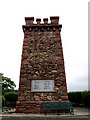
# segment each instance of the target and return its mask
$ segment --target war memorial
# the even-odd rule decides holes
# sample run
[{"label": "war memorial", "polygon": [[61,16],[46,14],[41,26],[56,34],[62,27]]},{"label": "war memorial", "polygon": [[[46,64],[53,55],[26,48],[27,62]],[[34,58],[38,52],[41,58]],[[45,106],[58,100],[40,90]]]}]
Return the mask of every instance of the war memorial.
[{"label": "war memorial", "polygon": [[26,25],[23,25],[24,38],[23,42],[22,55],[21,63],[20,76],[19,87],[18,100],[16,106],[16,112],[19,113],[42,113],[44,112],[43,105],[44,107],[44,103],[52,103],[65,102],[69,102],[67,92],[67,88],[65,71],[64,60],[62,44],[61,35],[61,30],[62,26],[63,25],[59,24],[59,17],[57,16],[51,16],[50,19],[50,23],[48,22],[48,18],[44,18],[43,21],[43,23],[41,23],[41,19],[39,18],[36,19],[36,23],[34,23],[34,17],[25,17],[25,19]]}]

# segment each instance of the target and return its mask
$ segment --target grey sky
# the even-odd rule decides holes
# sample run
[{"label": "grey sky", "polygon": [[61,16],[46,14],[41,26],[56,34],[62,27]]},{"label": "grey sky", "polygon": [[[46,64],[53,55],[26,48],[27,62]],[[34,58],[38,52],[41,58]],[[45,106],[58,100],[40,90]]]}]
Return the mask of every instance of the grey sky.
[{"label": "grey sky", "polygon": [[61,37],[62,39],[63,49],[65,64],[66,77],[67,81],[68,91],[76,91],[87,90],[88,88],[88,21],[88,1],[86,0],[74,0],[76,1],[68,0],[69,1],[63,0],[44,0],[46,1],[38,0],[39,1],[33,0],[14,0],[16,1],[8,0],[4,0],[0,2],[0,72],[1,72],[6,76],[11,78],[16,84],[18,89],[19,80],[20,68],[21,61],[22,47],[24,35],[22,29],[22,25],[26,24],[25,23],[24,17],[29,17],[34,16],[36,20],[36,18],[42,18],[40,19],[46,18],[52,16],[59,16],[60,18],[59,23],[62,24]]}]

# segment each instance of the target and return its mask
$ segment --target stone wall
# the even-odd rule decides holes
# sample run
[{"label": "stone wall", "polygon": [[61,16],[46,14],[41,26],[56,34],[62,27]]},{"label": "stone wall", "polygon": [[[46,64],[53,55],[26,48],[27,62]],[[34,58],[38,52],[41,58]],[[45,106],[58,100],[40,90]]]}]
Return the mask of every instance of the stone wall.
[{"label": "stone wall", "polygon": [[[34,19],[33,17],[27,17],[26,19],[25,17],[26,23],[27,24],[23,26],[24,36],[23,47],[21,64],[20,77],[19,90],[19,94],[16,108],[16,112],[35,113],[42,113],[43,111],[43,103],[46,102],[63,102],[68,101],[67,90],[65,73],[64,62],[62,45],[60,32],[61,30],[62,25],[58,25],[59,17],[50,17],[51,21],[51,23],[48,23],[48,19],[47,18],[43,19],[44,21],[44,23],[40,23],[41,19],[36,19],[37,23],[38,24],[35,24],[33,23]],[[54,91],[50,92],[51,91],[45,92],[32,92],[31,89],[31,81],[34,80],[51,80],[49,79],[54,80]]]}]

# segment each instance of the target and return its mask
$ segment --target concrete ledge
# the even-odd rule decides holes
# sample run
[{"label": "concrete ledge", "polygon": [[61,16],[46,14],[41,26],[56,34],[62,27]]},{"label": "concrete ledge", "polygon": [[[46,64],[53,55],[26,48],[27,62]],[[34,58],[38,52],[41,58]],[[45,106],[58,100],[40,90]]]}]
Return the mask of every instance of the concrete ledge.
[{"label": "concrete ledge", "polygon": [[70,115],[72,114],[61,114],[60,116],[56,114],[48,114],[45,116],[45,114],[25,114],[21,113],[23,114],[15,113],[10,114],[6,113],[8,114],[1,114],[0,116],[4,117],[2,116],[6,117],[4,116],[10,116],[15,117],[13,116],[17,117],[69,117],[82,116],[88,116],[88,113],[80,114]]}]

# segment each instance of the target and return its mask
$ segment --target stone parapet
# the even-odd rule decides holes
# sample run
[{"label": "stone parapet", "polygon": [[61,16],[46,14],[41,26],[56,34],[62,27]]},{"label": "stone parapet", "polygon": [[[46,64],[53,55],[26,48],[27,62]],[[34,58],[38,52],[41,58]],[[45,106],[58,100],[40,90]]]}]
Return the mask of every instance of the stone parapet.
[{"label": "stone parapet", "polygon": [[[55,16],[50,17],[51,23],[48,23],[48,18],[43,18],[44,23],[41,23],[41,19],[39,18],[36,19],[37,24],[34,23],[34,17],[25,17],[26,25],[21,26],[23,27],[23,31],[27,34],[29,33],[29,31],[32,31],[32,30],[38,31],[38,28],[39,30],[44,31],[44,30],[50,31],[50,30],[56,31],[58,29],[59,31],[61,31],[62,25],[58,24],[59,23],[59,17],[58,16],[55,17]],[[28,32],[27,32],[28,31]]]}]

